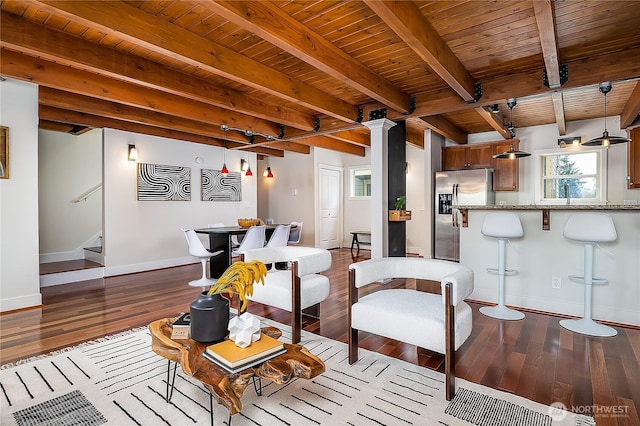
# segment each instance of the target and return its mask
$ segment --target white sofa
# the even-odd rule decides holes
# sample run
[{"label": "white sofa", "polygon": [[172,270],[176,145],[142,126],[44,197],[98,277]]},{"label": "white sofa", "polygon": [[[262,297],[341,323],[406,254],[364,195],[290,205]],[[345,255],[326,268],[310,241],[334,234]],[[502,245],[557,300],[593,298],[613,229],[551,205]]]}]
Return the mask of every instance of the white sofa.
[{"label": "white sofa", "polygon": [[[358,358],[358,331],[363,331],[411,344],[440,353],[445,354],[445,390],[447,401],[453,397],[455,386],[455,352],[471,334],[472,326],[472,310],[463,300],[473,292],[474,282],[473,270],[466,266],[453,262],[418,258],[392,257],[362,261],[349,265],[349,363],[354,364]],[[441,282],[442,295],[424,292],[413,289],[381,289],[359,298],[357,289],[392,278],[410,278],[437,281]]]},{"label": "white sofa", "polygon": [[267,264],[286,262],[289,266],[287,270],[269,270],[265,280],[265,285],[254,285],[253,295],[247,299],[291,312],[292,342],[299,343],[302,325],[302,311],[308,308],[317,307],[316,311],[319,317],[319,304],[328,297],[330,290],[330,283],[328,277],[320,274],[331,267],[331,254],[328,250],[316,248],[299,246],[282,246],[247,250],[242,253],[244,261],[259,260]]}]

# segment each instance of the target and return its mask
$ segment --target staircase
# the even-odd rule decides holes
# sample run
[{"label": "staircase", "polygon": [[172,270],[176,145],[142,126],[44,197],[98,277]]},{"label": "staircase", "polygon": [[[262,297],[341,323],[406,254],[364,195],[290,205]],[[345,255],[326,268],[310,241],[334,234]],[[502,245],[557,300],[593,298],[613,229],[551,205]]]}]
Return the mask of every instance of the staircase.
[{"label": "staircase", "polygon": [[100,279],[104,277],[104,266],[102,263],[102,246],[90,247],[85,248],[85,259],[80,259],[43,263],[40,264],[40,286],[44,287],[75,282],[96,279]]}]

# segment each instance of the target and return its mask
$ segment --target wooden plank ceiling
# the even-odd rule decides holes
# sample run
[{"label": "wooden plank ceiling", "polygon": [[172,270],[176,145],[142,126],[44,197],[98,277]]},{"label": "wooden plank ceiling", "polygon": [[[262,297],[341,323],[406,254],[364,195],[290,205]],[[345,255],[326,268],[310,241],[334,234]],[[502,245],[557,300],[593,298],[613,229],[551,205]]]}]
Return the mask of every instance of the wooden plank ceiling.
[{"label": "wooden plank ceiling", "polygon": [[[106,127],[255,152],[261,155],[284,156],[286,152],[309,153],[311,145],[362,156],[370,141],[364,125],[373,110],[395,120],[408,120],[408,141],[422,147],[421,130],[432,129],[459,143],[466,143],[468,134],[496,130],[507,139],[506,121],[520,127],[556,123],[561,135],[566,132],[566,121],[603,117],[604,97],[598,90],[598,83],[611,80],[614,88],[607,97],[607,115],[620,115],[623,128],[633,124],[640,110],[640,8],[636,1],[408,1],[400,2],[375,0],[353,1],[74,1],[0,1],[0,75],[40,84],[40,127],[78,134],[88,128]],[[512,112],[505,104],[508,98],[518,99]],[[490,107],[497,104],[499,113],[490,112]]]}]

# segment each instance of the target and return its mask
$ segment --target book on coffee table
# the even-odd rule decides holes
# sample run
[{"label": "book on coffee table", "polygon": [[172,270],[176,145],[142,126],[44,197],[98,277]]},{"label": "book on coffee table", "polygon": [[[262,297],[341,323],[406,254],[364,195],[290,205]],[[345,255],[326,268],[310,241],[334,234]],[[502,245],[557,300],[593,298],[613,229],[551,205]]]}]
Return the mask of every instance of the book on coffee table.
[{"label": "book on coffee table", "polygon": [[190,313],[188,312],[186,313],[182,313],[171,325],[172,330],[171,339],[189,339],[190,323]]},{"label": "book on coffee table", "polygon": [[228,340],[208,346],[202,355],[231,372],[236,372],[255,365],[286,352],[283,342],[273,338],[263,333],[261,338],[245,348],[241,348],[236,345],[234,341]]}]

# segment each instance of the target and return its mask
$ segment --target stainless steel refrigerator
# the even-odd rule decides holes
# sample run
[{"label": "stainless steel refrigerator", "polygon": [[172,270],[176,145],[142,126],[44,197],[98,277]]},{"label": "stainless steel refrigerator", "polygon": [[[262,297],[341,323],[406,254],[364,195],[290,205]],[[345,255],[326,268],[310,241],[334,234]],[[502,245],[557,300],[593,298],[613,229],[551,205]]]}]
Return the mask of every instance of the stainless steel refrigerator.
[{"label": "stainless steel refrigerator", "polygon": [[493,189],[493,169],[477,169],[475,170],[445,171],[435,173],[435,202],[434,257],[439,259],[459,261],[460,253],[460,237],[461,213],[453,206],[460,205],[495,205],[495,195]]}]

